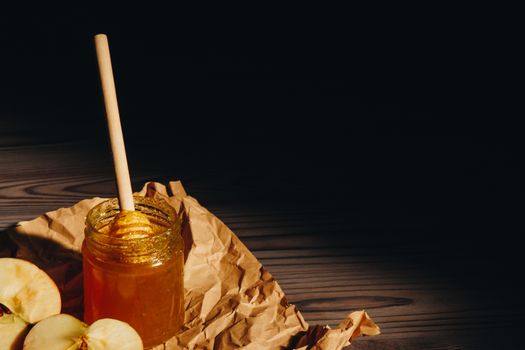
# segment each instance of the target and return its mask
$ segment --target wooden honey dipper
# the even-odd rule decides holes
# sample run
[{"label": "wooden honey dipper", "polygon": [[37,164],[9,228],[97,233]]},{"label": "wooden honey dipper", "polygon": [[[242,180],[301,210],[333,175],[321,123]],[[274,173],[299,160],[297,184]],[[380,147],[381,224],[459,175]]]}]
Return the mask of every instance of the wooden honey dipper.
[{"label": "wooden honey dipper", "polygon": [[100,77],[104,100],[110,142],[116,179],[119,205],[121,211],[115,218],[108,233],[113,236],[124,237],[132,234],[134,237],[147,235],[153,233],[152,226],[146,215],[135,210],[128,165],[118,106],[108,41],[106,34],[97,34],[95,37],[95,45]]}]

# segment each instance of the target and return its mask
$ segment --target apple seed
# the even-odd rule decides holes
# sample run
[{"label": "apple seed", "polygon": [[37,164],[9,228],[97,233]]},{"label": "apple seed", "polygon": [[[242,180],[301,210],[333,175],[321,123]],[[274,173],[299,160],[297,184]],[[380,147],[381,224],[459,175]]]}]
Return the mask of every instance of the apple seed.
[{"label": "apple seed", "polygon": [[11,314],[11,310],[6,306],[1,303],[0,304],[0,317],[4,315],[2,314],[7,314],[7,315]]}]

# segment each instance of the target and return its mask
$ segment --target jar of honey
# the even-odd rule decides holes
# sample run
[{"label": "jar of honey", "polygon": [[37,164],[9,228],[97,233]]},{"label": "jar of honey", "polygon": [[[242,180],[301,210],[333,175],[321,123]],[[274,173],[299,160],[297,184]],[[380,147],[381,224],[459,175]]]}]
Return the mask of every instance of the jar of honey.
[{"label": "jar of honey", "polygon": [[140,335],[146,348],[161,344],[176,334],[182,325],[184,316],[183,287],[184,248],[181,233],[181,219],[165,201],[135,196],[135,210],[146,215],[152,227],[152,233],[146,237],[129,235],[125,237],[111,235],[110,230],[112,221],[119,212],[118,199],[112,199],[99,204],[90,211],[86,218],[85,238],[82,249],[83,257],[84,291],[84,319],[88,324],[102,318],[113,318],[129,323]]}]

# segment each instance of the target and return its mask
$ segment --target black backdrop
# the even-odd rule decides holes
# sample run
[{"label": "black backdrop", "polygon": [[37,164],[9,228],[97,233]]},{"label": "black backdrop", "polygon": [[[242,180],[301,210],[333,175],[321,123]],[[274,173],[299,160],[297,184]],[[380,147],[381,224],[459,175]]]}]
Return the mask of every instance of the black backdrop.
[{"label": "black backdrop", "polygon": [[[438,219],[427,226],[445,247],[496,257],[498,274],[504,264],[519,263],[517,242],[522,229],[521,138],[519,98],[522,91],[516,86],[514,20],[499,18],[497,14],[469,9],[376,9],[372,11],[342,9],[252,8],[192,10],[152,8],[130,15],[124,10],[98,17],[86,9],[59,14],[50,9],[32,15],[3,12],[1,43],[0,115],[3,120],[2,144],[85,141],[107,152],[106,135],[92,36],[99,31],[109,35],[121,112],[132,165],[145,155],[165,160],[167,154],[155,150],[168,148],[193,160],[192,166],[207,168],[207,161],[213,157],[215,170],[235,166],[259,169],[275,168],[292,185],[321,181],[331,199],[400,200],[415,212]],[[43,135],[12,141],[9,136],[37,125]]]}]

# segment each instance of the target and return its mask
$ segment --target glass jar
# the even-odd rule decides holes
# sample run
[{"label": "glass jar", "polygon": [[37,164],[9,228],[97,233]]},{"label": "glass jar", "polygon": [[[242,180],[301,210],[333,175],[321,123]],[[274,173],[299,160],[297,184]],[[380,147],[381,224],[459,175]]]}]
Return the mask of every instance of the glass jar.
[{"label": "glass jar", "polygon": [[183,322],[184,312],[183,268],[184,262],[184,247],[181,235],[181,219],[165,201],[134,196],[135,209],[146,215],[152,224],[154,233],[144,238],[119,238],[108,235],[109,228],[113,219],[119,212],[118,202],[116,198],[104,202],[91,209],[86,218],[85,238],[82,249],[83,257],[84,289],[84,320],[89,324],[101,318],[113,318],[129,323],[140,335],[146,348],[161,344],[173,336],[180,328]]}]

